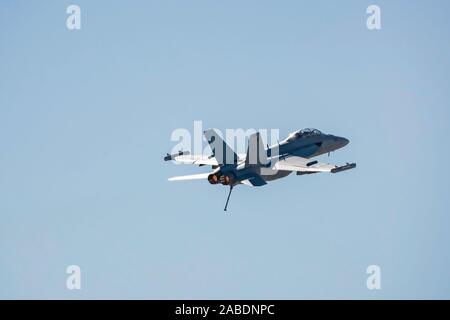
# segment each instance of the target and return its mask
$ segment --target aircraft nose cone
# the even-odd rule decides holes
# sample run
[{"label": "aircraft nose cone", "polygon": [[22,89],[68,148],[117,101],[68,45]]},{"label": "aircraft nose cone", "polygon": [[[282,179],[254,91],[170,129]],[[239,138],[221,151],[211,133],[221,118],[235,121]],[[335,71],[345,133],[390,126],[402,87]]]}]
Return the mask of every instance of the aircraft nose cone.
[{"label": "aircraft nose cone", "polygon": [[341,137],[334,136],[334,142],[336,149],[339,149],[345,147],[349,142],[349,140],[345,138]]},{"label": "aircraft nose cone", "polygon": [[349,143],[349,140],[345,138],[339,138],[340,146],[341,148],[345,146]]}]

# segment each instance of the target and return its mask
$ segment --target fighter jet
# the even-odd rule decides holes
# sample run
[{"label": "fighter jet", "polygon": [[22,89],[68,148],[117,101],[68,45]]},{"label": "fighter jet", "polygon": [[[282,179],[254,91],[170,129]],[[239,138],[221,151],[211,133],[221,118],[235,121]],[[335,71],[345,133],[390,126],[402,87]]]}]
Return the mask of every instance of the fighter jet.
[{"label": "fighter jet", "polygon": [[357,163],[350,163],[340,166],[320,162],[311,158],[324,154],[328,154],[347,145],[350,141],[345,138],[329,134],[325,134],[316,129],[306,128],[292,133],[284,140],[272,146],[265,148],[259,132],[254,133],[249,137],[247,153],[238,155],[229,147],[216,130],[212,129],[206,130],[204,134],[212,150],[212,154],[208,156],[202,155],[191,155],[187,152],[181,151],[175,154],[168,154],[164,157],[165,161],[173,160],[177,162],[202,166],[211,166],[213,171],[206,173],[168,178],[170,181],[193,180],[206,180],[213,185],[224,185],[230,187],[224,210],[226,212],[233,187],[242,184],[252,186],[262,186],[271,181],[285,177],[294,172],[298,175],[310,174],[322,172],[336,173],[355,168]]}]

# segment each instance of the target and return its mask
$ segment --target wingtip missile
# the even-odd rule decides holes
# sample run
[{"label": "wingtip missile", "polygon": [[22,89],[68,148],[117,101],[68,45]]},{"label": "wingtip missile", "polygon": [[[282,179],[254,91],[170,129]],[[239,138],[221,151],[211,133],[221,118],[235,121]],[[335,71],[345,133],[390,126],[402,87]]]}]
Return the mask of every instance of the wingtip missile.
[{"label": "wingtip missile", "polygon": [[331,173],[336,173],[351,169],[355,168],[356,167],[356,163],[352,163],[350,164],[346,163],[348,164],[341,166],[331,169]]},{"label": "wingtip missile", "polygon": [[180,150],[178,153],[172,154],[166,153],[168,154],[164,157],[164,161],[176,160],[175,159],[175,157],[183,155],[188,155],[191,153],[188,151],[184,151]]}]

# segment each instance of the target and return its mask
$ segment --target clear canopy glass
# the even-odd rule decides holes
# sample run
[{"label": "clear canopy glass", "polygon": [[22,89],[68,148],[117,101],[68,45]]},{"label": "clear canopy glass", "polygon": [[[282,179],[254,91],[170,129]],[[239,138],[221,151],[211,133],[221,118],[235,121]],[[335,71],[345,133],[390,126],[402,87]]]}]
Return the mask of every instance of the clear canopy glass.
[{"label": "clear canopy glass", "polygon": [[289,142],[308,136],[316,135],[320,135],[322,134],[319,130],[311,128],[304,128],[306,129],[299,130],[294,132],[290,134],[286,140],[288,142]]}]

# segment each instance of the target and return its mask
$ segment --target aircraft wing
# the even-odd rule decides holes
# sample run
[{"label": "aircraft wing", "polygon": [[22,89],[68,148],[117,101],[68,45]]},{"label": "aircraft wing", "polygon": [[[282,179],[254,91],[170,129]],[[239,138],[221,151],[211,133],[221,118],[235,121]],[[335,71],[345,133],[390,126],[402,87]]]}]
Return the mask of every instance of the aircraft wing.
[{"label": "aircraft wing", "polygon": [[295,171],[299,173],[299,174],[304,173],[329,172],[333,173],[353,168],[355,164],[348,165],[340,167],[331,164],[318,162],[319,161],[304,158],[296,156],[293,156],[279,161],[275,164],[274,169],[285,171]]},{"label": "aircraft wing", "polygon": [[173,160],[180,163],[186,164],[203,165],[214,166],[218,165],[216,158],[210,156],[202,155],[177,155],[179,156],[175,156],[171,159]]},{"label": "aircraft wing", "polygon": [[198,174],[181,176],[172,177],[167,180],[171,181],[176,181],[195,180],[206,180],[208,177],[210,173],[200,173],[202,174]]},{"label": "aircraft wing", "polygon": [[[205,165],[210,166],[218,166],[219,164],[215,157],[204,155],[181,155],[173,154],[170,159],[168,157],[168,160],[173,160],[180,163],[185,164],[192,164],[201,166]],[[238,157],[239,157],[239,161],[241,161],[245,158],[246,154],[239,154]]]}]

